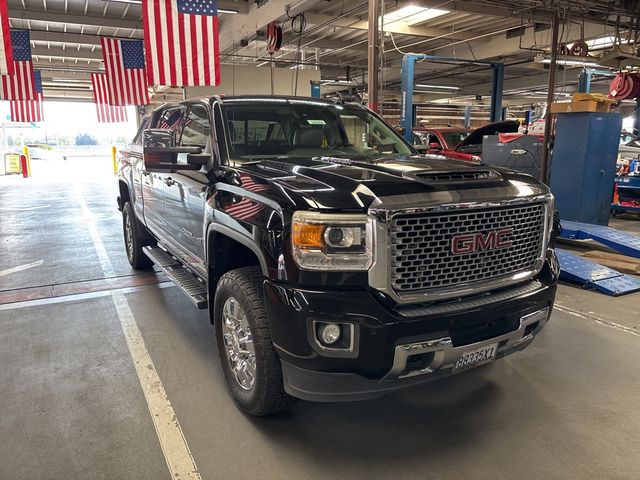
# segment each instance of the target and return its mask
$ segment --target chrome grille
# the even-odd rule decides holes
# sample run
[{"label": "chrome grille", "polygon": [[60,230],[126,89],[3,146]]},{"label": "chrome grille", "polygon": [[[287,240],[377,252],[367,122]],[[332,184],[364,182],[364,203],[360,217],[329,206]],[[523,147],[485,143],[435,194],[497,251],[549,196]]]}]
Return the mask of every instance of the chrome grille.
[{"label": "chrome grille", "polygon": [[[461,284],[473,283],[534,269],[541,256],[544,237],[545,215],[545,204],[532,204],[481,210],[459,210],[442,213],[397,214],[392,217],[390,228],[390,242],[391,286],[398,294],[451,287]],[[479,250],[472,253],[454,255],[451,250],[453,236],[480,233],[484,234],[506,228],[513,229],[507,239],[511,245],[505,248]]]}]

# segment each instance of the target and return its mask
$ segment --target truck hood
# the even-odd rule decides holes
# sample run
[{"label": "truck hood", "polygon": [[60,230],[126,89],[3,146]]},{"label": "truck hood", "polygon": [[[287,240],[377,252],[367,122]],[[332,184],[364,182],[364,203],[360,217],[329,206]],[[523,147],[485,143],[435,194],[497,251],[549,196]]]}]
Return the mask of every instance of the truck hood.
[{"label": "truck hood", "polygon": [[528,175],[497,168],[448,160],[440,156],[421,156],[385,157],[363,161],[340,158],[323,157],[307,158],[289,158],[285,160],[264,160],[241,165],[241,176],[249,175],[252,183],[270,183],[274,192],[279,192],[279,200],[289,200],[294,208],[325,210],[365,211],[370,207],[386,206],[397,208],[412,206],[467,202],[490,202],[525,196],[536,196],[549,193],[547,187]]}]

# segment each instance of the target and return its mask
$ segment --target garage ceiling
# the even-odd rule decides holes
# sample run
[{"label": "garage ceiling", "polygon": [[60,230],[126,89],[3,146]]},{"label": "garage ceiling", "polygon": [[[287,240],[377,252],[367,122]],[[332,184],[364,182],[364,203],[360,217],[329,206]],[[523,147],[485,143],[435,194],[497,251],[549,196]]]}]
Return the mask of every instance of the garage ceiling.
[{"label": "garage ceiling", "polygon": [[[549,23],[552,13],[549,2],[529,0],[497,1],[492,0],[468,1],[449,0],[395,1],[385,2],[385,31],[383,87],[391,96],[399,91],[401,52],[417,52],[450,57],[506,60],[505,90],[518,92],[545,87],[548,75],[532,61],[537,49],[548,48],[550,37]],[[239,0],[219,1],[217,7],[238,13],[220,15],[221,60],[223,64],[265,65],[269,61],[262,32],[269,21],[280,20],[283,24],[284,36],[283,49],[274,56],[278,67],[289,68],[299,62],[320,65],[323,80],[350,80],[349,86],[363,84],[366,78],[367,32],[367,0],[269,0],[258,6],[255,1]],[[141,6],[137,0],[9,0],[10,27],[30,29],[35,66],[42,70],[46,98],[91,99],[89,73],[102,70],[100,36],[142,38]],[[565,6],[568,20],[561,32],[563,42],[600,37],[614,32],[613,19],[622,12],[622,21],[632,21],[620,2],[578,2]],[[490,88],[490,72],[475,68],[425,62],[418,65],[416,82],[430,84],[445,83],[458,87],[455,95],[487,95]],[[290,14],[305,12],[306,28],[300,36],[293,31],[284,8],[291,6]],[[327,91],[345,89],[345,82],[325,85]],[[444,94],[424,94],[424,100],[436,99]],[[572,74],[565,82],[576,82]],[[166,89],[158,89],[155,93],[167,93]]]}]

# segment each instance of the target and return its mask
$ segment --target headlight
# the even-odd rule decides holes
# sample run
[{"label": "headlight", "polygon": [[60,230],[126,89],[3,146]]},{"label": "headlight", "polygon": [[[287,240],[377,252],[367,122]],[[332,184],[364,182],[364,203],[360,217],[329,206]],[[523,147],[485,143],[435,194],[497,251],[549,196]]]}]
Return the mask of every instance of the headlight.
[{"label": "headlight", "polygon": [[372,235],[372,229],[367,215],[351,214],[326,214],[300,211],[294,213],[292,223],[292,243],[293,257],[300,268],[306,270],[327,270],[342,271],[367,270],[373,262]]}]

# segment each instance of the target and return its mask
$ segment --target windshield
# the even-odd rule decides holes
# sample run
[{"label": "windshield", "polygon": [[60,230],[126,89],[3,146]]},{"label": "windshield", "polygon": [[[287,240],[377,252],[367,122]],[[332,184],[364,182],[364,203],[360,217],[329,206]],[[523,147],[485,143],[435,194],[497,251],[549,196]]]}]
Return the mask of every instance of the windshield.
[{"label": "windshield", "polygon": [[303,100],[272,99],[268,101],[235,99],[223,102],[232,159],[241,161],[273,158],[284,159],[292,157],[340,157],[363,160],[398,155],[409,155],[415,153],[392,128],[365,109],[354,105],[335,105]]},{"label": "windshield", "polygon": [[449,147],[453,147],[465,139],[469,134],[469,132],[453,132],[451,133],[444,133],[443,136],[446,142]]}]

